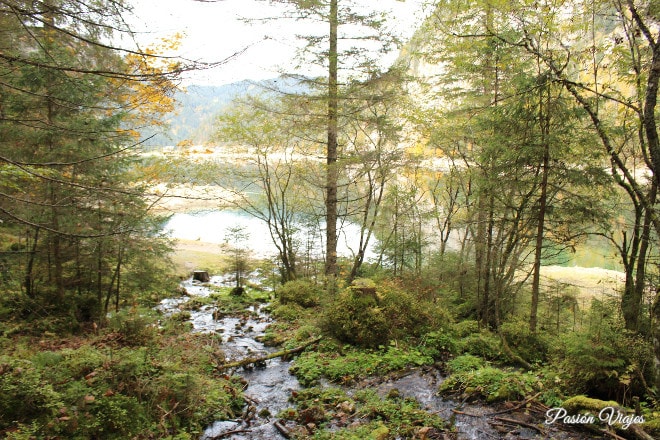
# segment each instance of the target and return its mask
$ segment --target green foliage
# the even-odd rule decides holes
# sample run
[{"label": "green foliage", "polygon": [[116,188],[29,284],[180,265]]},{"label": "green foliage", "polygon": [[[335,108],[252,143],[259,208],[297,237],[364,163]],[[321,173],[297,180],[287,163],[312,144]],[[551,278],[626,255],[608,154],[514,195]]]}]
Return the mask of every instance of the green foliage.
[{"label": "green foliage", "polygon": [[37,437],[40,430],[39,426],[36,422],[32,422],[29,426],[19,423],[13,428],[13,430],[6,433],[4,438],[7,440],[33,440]]},{"label": "green foliage", "polygon": [[326,351],[304,352],[296,359],[290,370],[304,386],[310,386],[316,384],[322,377],[338,383],[349,383],[366,377],[385,374],[413,366],[417,366],[434,363],[433,357],[416,348],[401,348],[393,346],[376,350],[360,350],[350,347],[345,347],[341,350],[331,349],[334,347],[326,347]]},{"label": "green foliage", "polygon": [[279,320],[291,322],[295,321],[304,315],[304,311],[303,307],[297,304],[293,303],[292,304],[282,305],[276,305],[272,310],[272,315]]},{"label": "green foliage", "polygon": [[644,377],[647,384],[652,382],[653,349],[650,343],[639,335],[626,331],[616,312],[615,305],[594,300],[588,316],[588,327],[582,332],[573,332],[560,335],[550,349],[549,359],[553,360],[554,368],[563,373],[562,377],[565,382],[565,389],[572,394],[582,393],[601,398],[618,400],[624,403],[633,395],[643,396],[646,392],[646,388],[640,377]]},{"label": "green foliage", "polygon": [[232,288],[230,292],[230,295],[235,296],[243,296],[245,293],[245,288],[241,286],[237,286],[233,288]]},{"label": "green foliage", "polygon": [[425,350],[435,358],[438,358],[446,354],[456,354],[458,349],[458,343],[453,333],[452,332],[437,330],[439,331],[433,331],[426,334],[421,338],[421,343],[424,347]]},{"label": "green foliage", "polygon": [[470,354],[482,357],[488,360],[494,360],[502,358],[501,345],[499,337],[493,333],[487,330],[483,330],[478,333],[473,333],[465,337],[460,340],[458,349],[459,353]]},{"label": "green foliage", "polygon": [[465,354],[452,359],[447,362],[447,370],[450,374],[471,372],[472,371],[480,369],[486,366],[486,363],[482,358],[468,354]]},{"label": "green foliage", "polygon": [[376,347],[387,343],[390,336],[390,325],[384,312],[377,302],[374,296],[357,293],[350,289],[340,292],[336,298],[325,307],[322,318],[321,327],[329,334],[341,341],[365,347]]},{"label": "green foliage", "polygon": [[[135,319],[130,312],[116,321],[117,325],[103,333],[94,341],[77,340],[69,347],[34,352],[34,347],[14,343],[13,355],[0,357],[0,392],[4,395],[0,402],[0,430],[11,429],[13,438],[66,438],[77,439],[100,438],[112,439],[165,437],[186,438],[184,434],[194,434],[197,438],[205,425],[215,420],[236,417],[243,408],[242,385],[239,378],[215,377],[212,366],[220,354],[216,335],[173,334],[172,329],[155,337],[143,337],[142,325],[149,332],[154,331],[150,319]],[[141,340],[147,345],[135,345]]]},{"label": "green foliage", "polygon": [[55,415],[57,411],[62,405],[61,396],[43,376],[43,371],[35,367],[33,363],[26,360],[14,359],[7,356],[0,356],[0,396],[0,430],[6,429],[17,423],[31,423],[35,421],[46,422]]},{"label": "green foliage", "polygon": [[521,399],[534,392],[539,388],[540,381],[538,377],[531,373],[522,373],[518,371],[509,371],[487,366],[477,369],[468,369],[456,372],[447,378],[440,387],[440,391],[444,393],[458,393],[475,398],[482,398],[489,402]]},{"label": "green foliage", "polygon": [[440,306],[430,301],[421,300],[397,284],[383,281],[375,288],[352,287],[344,290],[324,305],[321,326],[325,332],[341,341],[360,346],[372,348],[387,344],[389,340],[417,337],[435,329],[448,328],[452,319]]},{"label": "green foliage", "polygon": [[540,363],[546,360],[550,344],[550,338],[547,334],[539,332],[532,333],[529,329],[529,324],[520,319],[515,319],[502,324],[500,330],[514,352],[528,362],[532,363],[536,362]]},{"label": "green foliage", "polygon": [[[332,429],[321,429],[315,432],[312,439],[341,439],[350,440],[408,438],[417,438],[420,428],[444,430],[444,421],[438,416],[423,410],[415,399],[395,398],[382,398],[372,390],[361,390],[350,396],[343,390],[336,388],[313,388],[303,389],[296,394],[292,400],[297,406],[297,410],[287,410],[280,415],[303,425],[312,423],[323,428],[327,426]],[[344,426],[348,418],[356,420],[347,427],[336,428],[335,421],[341,421]]]},{"label": "green foliage", "polygon": [[94,427],[108,438],[125,438],[133,433],[140,432],[146,426],[147,418],[139,401],[134,397],[117,394],[99,399],[91,405],[89,413],[94,419]]},{"label": "green foliage", "polygon": [[321,288],[315,284],[312,280],[306,279],[300,279],[287,282],[276,289],[275,294],[281,305],[296,304],[304,308],[307,308],[317,306],[320,302],[320,296]]},{"label": "green foliage", "polygon": [[148,344],[155,338],[157,332],[156,323],[156,316],[153,310],[148,309],[132,308],[133,309],[123,310],[112,315],[109,319],[108,325],[111,330],[116,332],[121,335],[124,343],[137,346]]},{"label": "green foliage", "polygon": [[642,428],[650,435],[654,438],[660,438],[660,411],[654,411],[651,416],[646,418],[646,423],[642,424]]},{"label": "green foliage", "polygon": [[458,337],[462,338],[479,332],[479,323],[475,320],[463,320],[453,325],[453,330]]}]

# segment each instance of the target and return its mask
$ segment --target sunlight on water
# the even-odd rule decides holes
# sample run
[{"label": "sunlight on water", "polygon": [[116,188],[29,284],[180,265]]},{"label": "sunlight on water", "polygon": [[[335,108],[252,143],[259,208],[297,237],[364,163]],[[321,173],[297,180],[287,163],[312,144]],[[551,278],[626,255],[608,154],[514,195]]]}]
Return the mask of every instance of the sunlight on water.
[{"label": "sunlight on water", "polygon": [[[172,238],[222,244],[227,242],[227,229],[236,226],[243,226],[249,235],[248,248],[252,250],[257,257],[264,257],[276,255],[277,250],[272,241],[269,230],[265,222],[241,212],[225,210],[221,211],[213,210],[194,213],[178,213],[173,215],[164,228]],[[300,252],[305,252],[305,248],[309,245],[313,250],[313,256],[320,258],[326,242],[322,239],[326,231],[317,229],[311,230],[304,230],[295,235],[300,245]],[[345,224],[338,245],[338,255],[352,258],[359,242],[359,228],[353,224]],[[366,253],[366,259],[376,257],[373,247],[374,238]]]}]

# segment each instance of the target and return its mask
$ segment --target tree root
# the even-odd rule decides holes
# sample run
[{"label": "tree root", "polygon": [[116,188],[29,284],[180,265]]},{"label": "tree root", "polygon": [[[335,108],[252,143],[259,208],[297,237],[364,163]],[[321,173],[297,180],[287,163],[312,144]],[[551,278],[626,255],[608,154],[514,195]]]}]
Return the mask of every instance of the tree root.
[{"label": "tree root", "polygon": [[505,423],[513,424],[533,429],[544,435],[545,435],[545,431],[541,428],[533,424],[527,423],[516,419],[500,417],[494,417],[494,421],[495,420]]}]

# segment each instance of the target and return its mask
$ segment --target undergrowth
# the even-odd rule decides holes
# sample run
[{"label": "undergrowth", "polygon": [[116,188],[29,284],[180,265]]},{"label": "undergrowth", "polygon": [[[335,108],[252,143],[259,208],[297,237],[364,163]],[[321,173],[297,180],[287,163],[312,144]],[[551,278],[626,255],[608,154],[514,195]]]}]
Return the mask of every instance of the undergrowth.
[{"label": "undergrowth", "polygon": [[305,352],[298,357],[290,369],[296,376],[303,386],[310,386],[318,384],[321,378],[325,378],[333,382],[347,384],[371,376],[382,375],[409,367],[419,366],[433,363],[434,359],[430,354],[419,347],[403,347],[391,346],[370,350],[358,349],[351,346],[343,346],[338,350],[327,344],[323,350]]},{"label": "undergrowth", "polygon": [[51,438],[88,439],[93,438],[116,439],[132,438],[137,439],[199,436],[206,425],[214,420],[232,418],[238,415],[243,407],[242,384],[239,378],[217,375],[213,367],[222,357],[218,336],[187,333],[189,328],[178,321],[165,321],[162,327],[155,326],[156,318],[144,310],[134,309],[115,315],[110,321],[109,327],[94,335],[60,338],[53,335],[40,338],[14,336],[0,340],[3,353],[0,359],[0,435],[8,439]]},{"label": "undergrowth", "polygon": [[296,438],[332,439],[343,440],[414,438],[426,438],[423,433],[429,434],[431,429],[438,433],[445,429],[444,421],[436,414],[423,410],[415,399],[379,396],[374,390],[360,390],[349,396],[344,390],[337,388],[326,388],[312,387],[297,392],[292,399],[297,408],[283,411],[280,415],[285,419],[297,422],[305,431],[296,431]]}]

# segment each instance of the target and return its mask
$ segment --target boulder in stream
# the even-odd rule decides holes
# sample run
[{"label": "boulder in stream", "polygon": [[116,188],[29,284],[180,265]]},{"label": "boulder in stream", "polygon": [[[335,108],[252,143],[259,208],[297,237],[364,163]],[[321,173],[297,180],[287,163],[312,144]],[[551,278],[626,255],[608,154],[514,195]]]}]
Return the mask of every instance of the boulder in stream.
[{"label": "boulder in stream", "polygon": [[203,283],[207,283],[210,282],[210,277],[207,271],[195,270],[193,273],[193,280],[198,281]]}]

